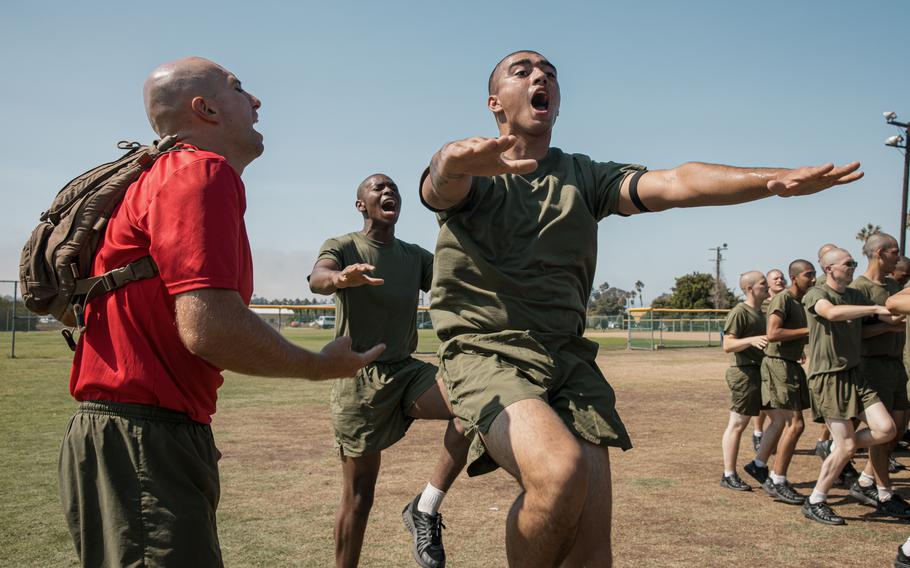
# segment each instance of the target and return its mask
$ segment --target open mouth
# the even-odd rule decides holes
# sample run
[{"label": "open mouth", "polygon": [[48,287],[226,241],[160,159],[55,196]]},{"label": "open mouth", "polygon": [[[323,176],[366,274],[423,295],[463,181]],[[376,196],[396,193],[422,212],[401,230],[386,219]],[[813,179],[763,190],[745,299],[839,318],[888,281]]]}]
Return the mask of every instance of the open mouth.
[{"label": "open mouth", "polygon": [[539,91],[533,95],[531,100],[531,104],[534,109],[538,111],[547,111],[549,107],[549,97],[546,91]]},{"label": "open mouth", "polygon": [[396,200],[389,198],[390,199],[385,199],[381,201],[380,206],[383,211],[388,212],[393,212],[397,211],[397,206],[398,204]]}]

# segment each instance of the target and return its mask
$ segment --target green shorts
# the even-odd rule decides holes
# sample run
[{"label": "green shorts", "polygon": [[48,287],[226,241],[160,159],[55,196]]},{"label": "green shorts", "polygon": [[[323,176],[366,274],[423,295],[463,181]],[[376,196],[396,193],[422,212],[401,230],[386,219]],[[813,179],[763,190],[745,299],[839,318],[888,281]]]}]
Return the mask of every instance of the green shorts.
[{"label": "green shorts", "polygon": [[728,368],[726,372],[726,381],[731,393],[731,403],[730,410],[739,414],[749,416],[757,416],[762,408],[762,383],[760,366],[756,365],[748,366],[733,366]]},{"label": "green shorts", "polygon": [[223,567],[216,523],[216,511],[220,497],[218,462],[221,455],[215,445],[210,426],[193,421],[183,413],[146,405],[94,401],[81,403],[70,422],[61,447],[58,470],[60,495],[66,521],[82,566],[136,566],[151,567],[180,566]]},{"label": "green shorts", "polygon": [[797,362],[777,357],[765,356],[762,362],[761,369],[762,386],[761,391],[763,408],[798,411],[803,411],[811,406],[806,376],[803,367]]},{"label": "green shorts", "polygon": [[331,416],[335,437],[335,444],[343,456],[357,457],[379,452],[391,446],[403,437],[414,419],[407,414],[413,405],[424,393],[435,385],[438,370],[435,365],[409,357],[401,361],[390,363],[374,363],[360,370],[354,378],[339,379],[334,382],[331,397]]},{"label": "green shorts", "polygon": [[876,403],[881,402],[874,389],[869,386],[858,367],[854,367],[848,370],[832,373],[822,373],[811,376],[808,380],[812,408],[815,422],[823,423],[826,419],[847,420],[857,418],[870,406]]},{"label": "green shorts", "polygon": [[628,434],[615,408],[615,393],[595,363],[598,344],[577,336],[511,330],[486,334],[463,334],[444,342],[439,349],[441,374],[456,416],[460,419],[471,442],[468,460],[468,475],[475,476],[495,470],[498,466],[486,450],[479,434],[486,434],[499,414],[511,404],[526,399],[539,399],[547,402],[574,435],[593,444],[621,447],[624,451],[632,447]]},{"label": "green shorts", "polygon": [[910,406],[908,400],[906,371],[901,360],[897,358],[881,357],[862,357],[860,364],[860,369],[869,386],[873,388],[880,399],[889,411],[894,410],[907,410]]}]

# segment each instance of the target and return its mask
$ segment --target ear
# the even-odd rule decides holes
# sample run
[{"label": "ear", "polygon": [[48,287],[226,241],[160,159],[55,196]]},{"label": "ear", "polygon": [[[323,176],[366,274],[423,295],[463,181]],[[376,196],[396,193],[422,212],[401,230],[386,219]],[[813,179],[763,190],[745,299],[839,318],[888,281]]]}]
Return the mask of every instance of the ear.
[{"label": "ear", "polygon": [[365,204],[363,200],[357,199],[355,202],[355,208],[362,213],[366,213],[366,208]]},{"label": "ear", "polygon": [[502,111],[502,106],[500,101],[497,95],[490,95],[488,98],[487,105],[489,110],[494,113],[498,113]]},{"label": "ear", "polygon": [[206,122],[213,123],[218,123],[219,119],[215,108],[211,106],[205,98],[197,96],[191,102],[191,108],[194,116]]}]

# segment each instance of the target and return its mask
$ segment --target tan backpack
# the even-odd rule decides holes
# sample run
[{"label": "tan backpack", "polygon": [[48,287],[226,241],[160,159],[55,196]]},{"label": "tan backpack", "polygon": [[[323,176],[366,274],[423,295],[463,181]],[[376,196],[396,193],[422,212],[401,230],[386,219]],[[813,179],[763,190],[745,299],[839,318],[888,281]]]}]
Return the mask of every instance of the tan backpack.
[{"label": "tan backpack", "polygon": [[[122,200],[128,187],[164,153],[178,149],[175,136],[167,136],[147,147],[135,142],[120,142],[117,147],[128,152],[118,160],[98,166],[76,177],[60,190],[48,210],[41,214],[39,223],[24,246],[20,261],[20,280],[24,302],[29,310],[39,315],[52,315],[66,326],[84,328],[83,310],[86,303],[92,298],[120,287],[130,282],[152,277],[159,271],[149,255],[127,265],[93,277],[91,272],[96,250],[112,212]],[[71,347],[75,345],[70,334],[63,333]]]}]

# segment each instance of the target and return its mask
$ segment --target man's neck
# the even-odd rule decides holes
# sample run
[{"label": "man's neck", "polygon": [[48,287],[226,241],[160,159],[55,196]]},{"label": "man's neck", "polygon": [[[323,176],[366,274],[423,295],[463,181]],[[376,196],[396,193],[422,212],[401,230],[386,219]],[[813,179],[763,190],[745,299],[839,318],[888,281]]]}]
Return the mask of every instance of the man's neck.
[{"label": "man's neck", "polygon": [[805,296],[805,291],[800,290],[798,286],[794,284],[787,290],[795,299],[800,300]]},{"label": "man's neck", "polygon": [[220,140],[197,133],[189,133],[185,135],[180,135],[178,141],[184,143],[192,145],[200,149],[217,154],[224,157],[227,162],[237,172],[238,176],[242,176],[244,170],[251,160],[243,159],[234,152]]},{"label": "man's neck", "polygon": [[744,301],[745,304],[755,309],[759,309],[761,302],[758,302],[756,298],[752,295],[748,295]]},{"label": "man's neck", "polygon": [[877,284],[881,284],[885,276],[884,272],[877,262],[870,262],[865,273],[863,275],[868,279]]},{"label": "man's neck", "polygon": [[843,293],[846,289],[846,285],[838,283],[830,274],[826,279],[826,284],[831,288],[839,293]]},{"label": "man's neck", "polygon": [[371,240],[382,243],[388,243],[395,239],[395,224],[389,224],[377,223],[369,219],[365,219],[362,233]]},{"label": "man's neck", "polygon": [[537,136],[530,135],[526,133],[514,132],[510,131],[509,125],[504,125],[500,127],[500,136],[513,135],[517,138],[517,143],[504,154],[509,159],[528,159],[541,160],[547,156],[550,146],[552,131],[548,131],[544,134]]}]

